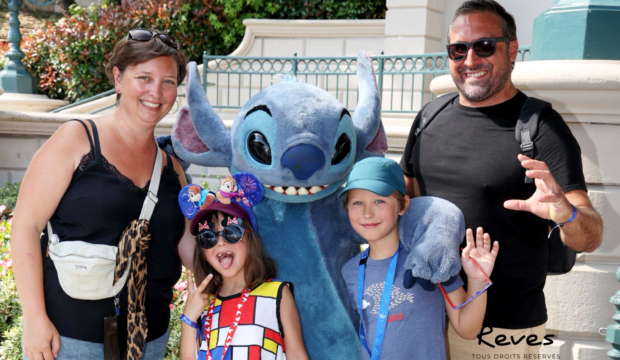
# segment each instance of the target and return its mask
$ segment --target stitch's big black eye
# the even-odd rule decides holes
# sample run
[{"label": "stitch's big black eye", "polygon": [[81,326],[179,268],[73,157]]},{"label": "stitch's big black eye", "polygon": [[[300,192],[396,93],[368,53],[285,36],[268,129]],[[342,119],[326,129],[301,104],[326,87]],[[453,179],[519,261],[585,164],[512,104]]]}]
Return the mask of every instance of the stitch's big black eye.
[{"label": "stitch's big black eye", "polygon": [[347,156],[351,150],[351,144],[350,140],[347,135],[343,133],[339,138],[335,146],[334,151],[332,157],[331,164],[334,165],[341,163]]},{"label": "stitch's big black eye", "polygon": [[248,138],[248,148],[251,155],[253,159],[262,164],[269,165],[272,163],[271,152],[270,146],[265,137],[261,132],[255,131],[250,134]]}]

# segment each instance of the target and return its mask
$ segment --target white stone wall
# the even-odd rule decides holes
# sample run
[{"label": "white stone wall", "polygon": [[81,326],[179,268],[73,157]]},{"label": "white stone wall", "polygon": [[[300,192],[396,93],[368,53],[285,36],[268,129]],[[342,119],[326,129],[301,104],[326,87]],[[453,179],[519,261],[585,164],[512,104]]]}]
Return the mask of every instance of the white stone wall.
[{"label": "white stone wall", "polygon": [[[577,263],[570,273],[558,276],[549,276],[544,290],[548,309],[547,332],[556,335],[557,341],[551,346],[544,346],[540,352],[547,354],[557,354],[564,360],[607,359],[606,353],[611,347],[598,332],[613,323],[612,318],[616,308],[607,301],[620,287],[615,272],[620,264],[620,244],[619,240],[620,222],[620,163],[617,159],[620,152],[620,110],[617,101],[620,95],[620,61],[540,61],[518,63],[512,77],[516,86],[530,96],[534,96],[551,102],[554,108],[561,114],[579,143],[582,151],[582,159],[589,195],[595,208],[602,214],[604,222],[604,234],[602,244],[595,252],[578,254]],[[457,90],[449,76],[444,76],[431,83],[432,92],[442,94]]]}]

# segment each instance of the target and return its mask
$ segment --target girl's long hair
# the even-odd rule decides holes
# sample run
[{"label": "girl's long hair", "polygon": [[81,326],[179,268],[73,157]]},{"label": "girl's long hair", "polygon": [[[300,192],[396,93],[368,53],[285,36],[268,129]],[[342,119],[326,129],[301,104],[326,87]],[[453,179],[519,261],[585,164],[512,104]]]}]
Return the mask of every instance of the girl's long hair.
[{"label": "girl's long hair", "polygon": [[[247,230],[245,239],[247,248],[247,255],[244,268],[246,287],[253,289],[261,283],[269,279],[276,277],[277,270],[275,261],[266,254],[263,248],[262,243],[258,235],[254,230],[249,222],[244,220],[240,226]],[[213,294],[221,287],[223,280],[222,275],[217,272],[208,262],[204,254],[204,250],[196,241],[194,252],[193,262],[195,282],[198,286],[205,279],[208,274],[213,274],[213,278],[207,286],[204,292],[209,294]],[[207,220],[215,223],[220,215],[225,218],[229,215],[218,211],[209,213],[201,221]]]}]

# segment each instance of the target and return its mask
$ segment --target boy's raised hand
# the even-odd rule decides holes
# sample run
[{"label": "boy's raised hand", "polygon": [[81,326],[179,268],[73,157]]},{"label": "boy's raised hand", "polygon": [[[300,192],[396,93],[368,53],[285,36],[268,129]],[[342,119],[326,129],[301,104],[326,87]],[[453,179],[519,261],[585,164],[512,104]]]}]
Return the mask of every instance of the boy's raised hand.
[{"label": "boy's raised hand", "polygon": [[493,242],[493,247],[491,250],[491,240],[488,233],[484,233],[482,228],[478,226],[476,233],[476,239],[474,240],[473,232],[472,229],[467,229],[466,234],[467,245],[462,252],[462,267],[466,274],[469,281],[479,281],[487,283],[487,279],[471,258],[473,258],[487,275],[490,276],[499,250],[499,245],[497,241]]},{"label": "boy's raised hand", "polygon": [[196,289],[196,287],[190,270],[188,270],[187,278],[188,284],[187,288],[188,290],[188,295],[183,313],[186,317],[195,322],[196,322],[204,310],[209,304],[209,294],[203,292],[213,277],[213,275],[209,274]]}]

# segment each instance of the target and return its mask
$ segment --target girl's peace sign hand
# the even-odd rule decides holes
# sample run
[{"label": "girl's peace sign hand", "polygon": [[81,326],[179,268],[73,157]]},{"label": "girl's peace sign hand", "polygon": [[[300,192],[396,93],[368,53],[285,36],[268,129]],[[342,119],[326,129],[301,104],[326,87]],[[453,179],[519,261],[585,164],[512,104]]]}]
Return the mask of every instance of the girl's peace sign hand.
[{"label": "girl's peace sign hand", "polygon": [[209,294],[203,293],[205,289],[213,277],[213,275],[209,274],[196,289],[196,287],[190,269],[187,274],[188,284],[187,288],[188,290],[188,295],[183,313],[186,317],[195,322],[196,322],[204,310],[209,304]]}]

